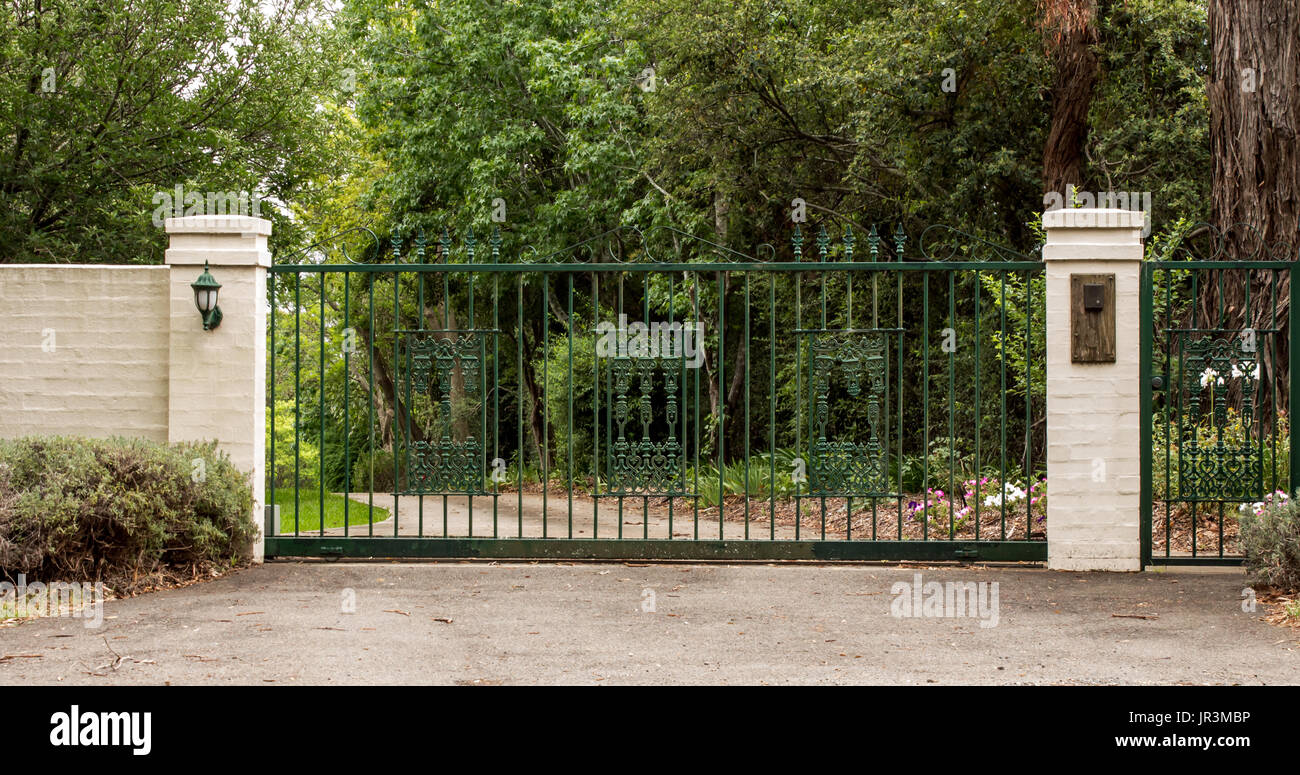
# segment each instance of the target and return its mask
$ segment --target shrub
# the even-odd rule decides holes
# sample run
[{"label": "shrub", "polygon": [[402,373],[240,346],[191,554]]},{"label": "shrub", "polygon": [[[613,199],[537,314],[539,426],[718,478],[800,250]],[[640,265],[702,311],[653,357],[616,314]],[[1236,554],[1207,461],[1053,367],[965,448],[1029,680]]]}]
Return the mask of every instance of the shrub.
[{"label": "shrub", "polygon": [[162,571],[234,564],[246,558],[256,529],[252,515],[252,492],[247,478],[212,444],[183,443],[169,446],[138,439],[91,439],[68,437],[33,437],[0,441],[0,573],[66,581],[102,580],[119,591],[129,591]]},{"label": "shrub", "polygon": [[[370,452],[363,452],[354,459],[350,468],[352,481],[351,490],[353,492],[393,492],[395,488],[394,466],[393,453],[390,449],[378,448]],[[373,462],[373,489],[371,482],[371,468]],[[400,473],[404,478],[404,460]]]},{"label": "shrub", "polygon": [[1280,493],[1278,498],[1270,497],[1267,502],[1244,505],[1241,510],[1240,527],[1240,544],[1247,568],[1257,579],[1269,585],[1291,591],[1300,590],[1300,504]]},{"label": "shrub", "polygon": [[274,445],[275,456],[270,473],[276,488],[291,488],[297,486],[306,489],[318,489],[320,485],[320,450],[317,444],[301,433],[295,434],[294,415],[294,404],[292,400],[278,400],[273,427],[269,413],[266,424],[266,448],[269,452]]}]

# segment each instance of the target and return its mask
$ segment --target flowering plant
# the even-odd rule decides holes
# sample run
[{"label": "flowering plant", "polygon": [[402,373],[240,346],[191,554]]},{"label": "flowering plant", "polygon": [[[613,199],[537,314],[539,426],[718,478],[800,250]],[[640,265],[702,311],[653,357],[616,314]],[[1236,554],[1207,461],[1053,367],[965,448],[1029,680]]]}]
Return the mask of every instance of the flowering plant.
[{"label": "flowering plant", "polygon": [[995,477],[986,476],[962,481],[963,491],[960,495],[949,495],[942,490],[929,488],[920,500],[909,500],[902,511],[910,521],[928,512],[932,526],[940,527],[946,524],[950,510],[954,519],[953,528],[960,531],[974,514],[977,501],[982,512],[1000,511],[1005,500],[1008,514],[1023,511],[1023,506],[1012,506],[1028,501],[1029,511],[1038,524],[1046,520],[1047,477],[1031,482],[1026,489],[1020,481],[1010,480],[1004,482]]},{"label": "flowering plant", "polygon": [[1284,505],[1289,499],[1288,495],[1282,490],[1275,490],[1274,492],[1264,496],[1264,500],[1252,503],[1242,503],[1239,507],[1239,511],[1243,514],[1252,514],[1257,517],[1262,515],[1265,509],[1273,505]]}]

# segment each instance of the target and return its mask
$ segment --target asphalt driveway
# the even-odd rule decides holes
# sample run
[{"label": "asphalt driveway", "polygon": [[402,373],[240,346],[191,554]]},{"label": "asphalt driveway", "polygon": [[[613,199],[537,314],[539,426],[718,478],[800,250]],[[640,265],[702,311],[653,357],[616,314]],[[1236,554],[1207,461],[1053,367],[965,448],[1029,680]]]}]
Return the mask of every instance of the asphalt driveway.
[{"label": "asphalt driveway", "polygon": [[1300,683],[1300,632],[1279,629],[1242,610],[1242,572],[1059,573],[1037,568],[627,564],[346,563],[276,562],[206,583],[104,604],[102,626],[87,629],[81,619],[49,618],[0,629],[0,684],[659,684],[887,683],[891,684]]}]

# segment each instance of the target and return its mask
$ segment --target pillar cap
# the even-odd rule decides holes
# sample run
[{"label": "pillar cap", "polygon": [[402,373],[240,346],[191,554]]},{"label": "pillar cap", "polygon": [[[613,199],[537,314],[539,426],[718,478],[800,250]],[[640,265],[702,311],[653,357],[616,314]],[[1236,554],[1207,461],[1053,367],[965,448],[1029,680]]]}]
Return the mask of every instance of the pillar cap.
[{"label": "pillar cap", "polygon": [[270,236],[272,223],[266,219],[242,215],[198,215],[165,219],[165,231],[169,234],[237,234],[245,236]]},{"label": "pillar cap", "polygon": [[1139,211],[1105,208],[1061,208],[1043,212],[1043,226],[1048,229],[1096,229],[1103,228],[1126,229],[1142,229],[1145,225],[1146,212]]}]

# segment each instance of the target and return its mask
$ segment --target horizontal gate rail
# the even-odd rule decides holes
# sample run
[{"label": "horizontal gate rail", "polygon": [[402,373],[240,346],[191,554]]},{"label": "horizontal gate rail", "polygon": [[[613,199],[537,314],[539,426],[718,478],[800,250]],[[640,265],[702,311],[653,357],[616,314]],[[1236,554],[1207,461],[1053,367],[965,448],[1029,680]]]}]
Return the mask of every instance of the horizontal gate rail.
[{"label": "horizontal gate rail", "polygon": [[843,561],[935,561],[956,560],[990,562],[1045,562],[1048,558],[1046,541],[963,541],[953,542],[891,541],[779,541],[713,540],[514,538],[359,538],[344,540],[314,537],[267,537],[267,555],[368,559],[389,557],[443,559],[475,558],[496,559],[633,560],[643,559],[662,560],[773,561],[790,560]]},{"label": "horizontal gate rail", "polygon": [[789,260],[760,260],[675,231],[676,259],[655,262],[642,234],[640,260],[619,260],[613,246],[587,252],[594,260],[502,261],[500,234],[485,241],[393,237],[386,263],[371,249],[368,260],[278,264],[269,269],[268,501],[280,509],[268,520],[267,556],[738,559],[970,559],[1042,562],[1046,557],[1043,264],[1033,257],[947,233],[949,253],[938,258],[922,237],[918,256],[905,256],[906,235],[868,233],[864,251],[850,230],[833,244],[823,228],[807,244],[796,228]]}]

